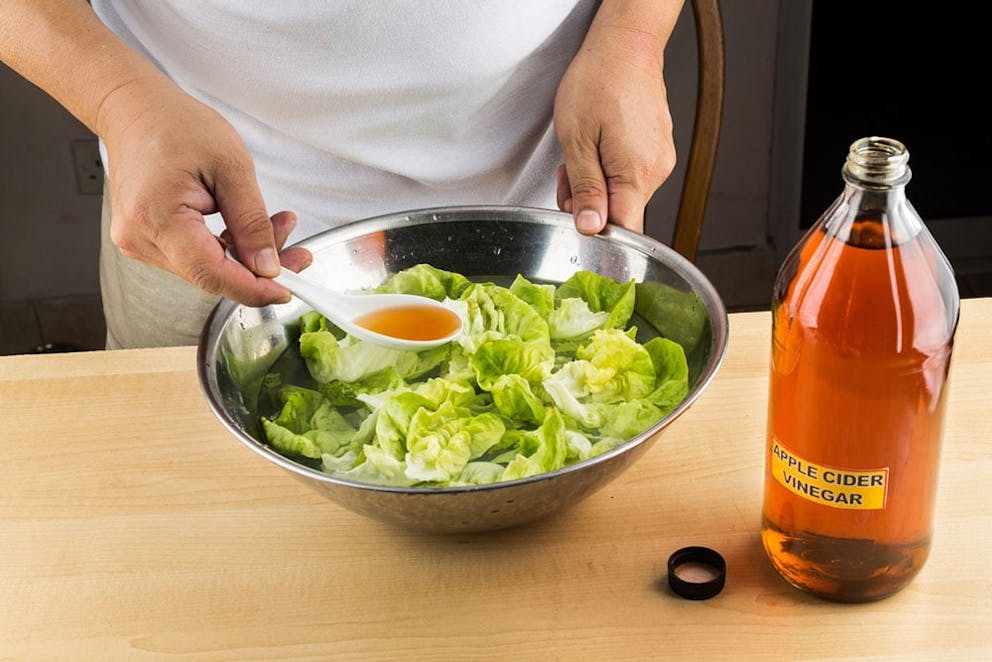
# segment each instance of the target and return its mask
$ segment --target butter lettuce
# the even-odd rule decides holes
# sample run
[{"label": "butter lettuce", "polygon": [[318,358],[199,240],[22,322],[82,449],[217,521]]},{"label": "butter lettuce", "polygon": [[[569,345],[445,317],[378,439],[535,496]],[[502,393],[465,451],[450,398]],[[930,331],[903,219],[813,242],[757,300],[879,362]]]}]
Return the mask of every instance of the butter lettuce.
[{"label": "butter lettuce", "polygon": [[456,299],[472,284],[467,278],[460,274],[439,269],[427,264],[419,264],[393,275],[374,290],[380,293],[405,293],[425,296],[440,301],[447,298]]},{"label": "butter lettuce", "polygon": [[556,299],[578,298],[586,302],[592,312],[605,312],[608,316],[605,328],[622,328],[628,324],[635,307],[636,283],[632,280],[622,284],[589,271],[578,271],[556,289]]},{"label": "butter lettuce", "polygon": [[326,454],[333,454],[341,448],[349,445],[356,431],[339,411],[319,392],[295,386],[285,386],[280,391],[280,398],[284,404],[277,418],[262,420],[263,429],[271,445],[282,452],[317,459]]},{"label": "butter lettuce", "polygon": [[281,408],[275,416],[260,421],[268,443],[284,454],[319,460],[323,470],[342,478],[388,485],[435,487],[477,485],[524,478],[556,470],[610,450],[651,427],[677,406],[688,394],[688,369],[682,344],[660,337],[638,343],[636,328],[629,326],[638,293],[633,281],[622,284],[591,272],[579,271],[561,285],[537,284],[519,275],[509,287],[470,281],[465,276],[419,264],[389,278],[376,291],[417,293],[442,301],[463,320],[463,331],[448,345],[419,353],[385,349],[346,335],[315,311],[301,316],[299,350],[315,388],[292,385],[285,378],[270,381]]},{"label": "butter lettuce", "polygon": [[508,433],[516,437],[518,451],[508,463],[500,480],[511,480],[528,477],[562,468],[565,464],[568,448],[564,419],[558,411],[550,409],[541,426],[534,430],[515,430]]}]

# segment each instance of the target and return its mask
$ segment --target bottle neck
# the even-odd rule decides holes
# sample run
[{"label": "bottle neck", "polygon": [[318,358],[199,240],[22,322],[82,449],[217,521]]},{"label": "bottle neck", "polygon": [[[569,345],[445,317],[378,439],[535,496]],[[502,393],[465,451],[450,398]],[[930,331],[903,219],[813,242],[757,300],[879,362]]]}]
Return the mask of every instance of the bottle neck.
[{"label": "bottle neck", "polygon": [[876,185],[865,186],[847,179],[843,192],[834,207],[834,212],[826,215],[824,225],[825,231],[844,243],[863,248],[882,249],[902,244],[912,240],[923,227],[922,221],[906,196],[904,184],[880,186]]},{"label": "bottle neck", "polygon": [[873,136],[855,141],[850,147],[842,172],[843,180],[864,189],[886,189],[905,185],[912,176],[908,165],[909,153],[901,142],[888,138]]}]

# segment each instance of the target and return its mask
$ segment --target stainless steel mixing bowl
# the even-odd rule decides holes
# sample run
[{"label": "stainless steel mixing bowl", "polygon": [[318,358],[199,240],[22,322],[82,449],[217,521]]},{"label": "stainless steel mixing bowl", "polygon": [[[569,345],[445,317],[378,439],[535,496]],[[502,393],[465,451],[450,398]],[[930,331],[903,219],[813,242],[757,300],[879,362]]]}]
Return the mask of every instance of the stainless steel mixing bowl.
[{"label": "stainless steel mixing bowl", "polygon": [[534,281],[560,283],[582,268],[625,282],[633,278],[638,284],[634,323],[639,327],[639,339],[661,334],[682,344],[690,363],[690,392],[678,407],[649,430],[603,454],[550,473],[514,481],[481,486],[446,488],[403,488],[350,482],[287,458],[265,444],[259,429],[259,397],[262,380],[278,358],[291,363],[299,331],[295,323],[307,307],[300,301],[254,309],[224,300],[216,306],[206,323],[198,347],[198,377],[210,408],[239,442],[344,507],[361,514],[412,529],[435,532],[481,531],[503,528],[542,518],[573,504],[606,484],[634,462],[703,392],[722,363],[727,341],[728,326],[725,308],[716,290],[692,264],[664,245],[648,237],[613,226],[595,237],[578,235],[568,214],[547,210],[510,207],[446,207],[371,218],[335,228],[301,242],[314,253],[314,262],[305,275],[341,290],[373,288],[395,272],[422,262],[478,280],[507,281],[519,273]]}]

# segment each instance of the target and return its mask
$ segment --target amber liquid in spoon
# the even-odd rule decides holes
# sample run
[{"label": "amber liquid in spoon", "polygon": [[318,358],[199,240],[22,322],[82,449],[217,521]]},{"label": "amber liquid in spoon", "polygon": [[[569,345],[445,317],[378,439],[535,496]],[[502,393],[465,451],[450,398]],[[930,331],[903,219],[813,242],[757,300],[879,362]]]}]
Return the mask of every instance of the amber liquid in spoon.
[{"label": "amber liquid in spoon", "polygon": [[421,305],[391,307],[360,316],[354,320],[355,324],[376,333],[404,340],[433,340],[443,338],[455,332],[460,326],[460,319],[453,311],[433,306]]}]

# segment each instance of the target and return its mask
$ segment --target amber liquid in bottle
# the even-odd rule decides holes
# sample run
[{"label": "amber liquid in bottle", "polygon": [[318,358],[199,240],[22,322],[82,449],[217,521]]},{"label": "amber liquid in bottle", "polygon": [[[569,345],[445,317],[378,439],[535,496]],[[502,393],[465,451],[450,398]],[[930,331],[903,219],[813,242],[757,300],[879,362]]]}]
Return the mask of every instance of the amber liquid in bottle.
[{"label": "amber liquid in bottle", "polygon": [[773,566],[793,585],[835,601],[858,602],[883,598],[905,587],[922,567],[929,553],[952,341],[958,313],[957,291],[949,265],[910,207],[900,191],[859,190],[850,185],[787,259],[776,283],[773,306],[773,337],[762,541]]}]

